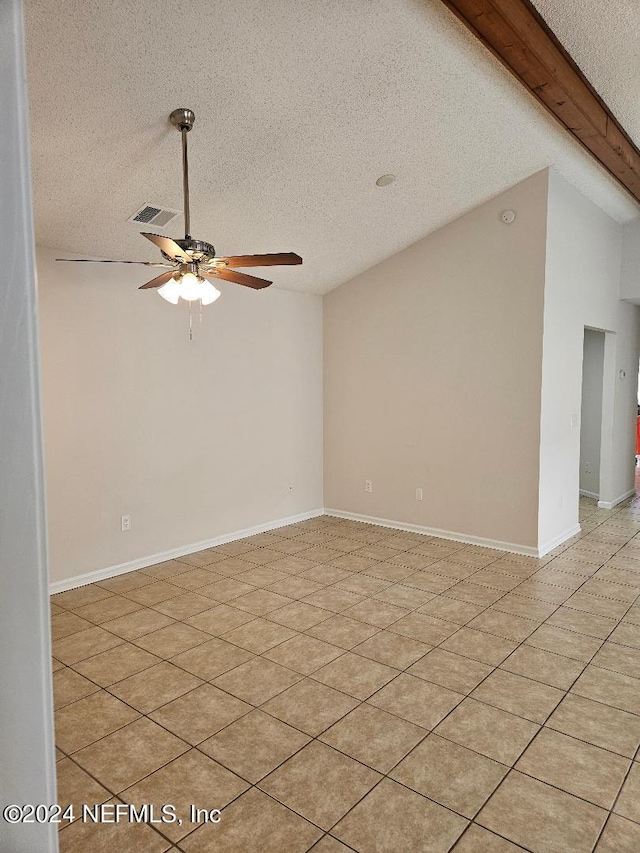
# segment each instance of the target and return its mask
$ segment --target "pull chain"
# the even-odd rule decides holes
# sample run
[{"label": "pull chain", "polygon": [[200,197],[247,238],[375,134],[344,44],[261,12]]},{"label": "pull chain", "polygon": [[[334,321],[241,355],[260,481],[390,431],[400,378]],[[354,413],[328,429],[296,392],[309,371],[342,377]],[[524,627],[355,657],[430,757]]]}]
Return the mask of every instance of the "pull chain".
[{"label": "pull chain", "polygon": [[189,302],[189,340],[192,341],[193,339],[192,318],[192,309],[191,302]]}]

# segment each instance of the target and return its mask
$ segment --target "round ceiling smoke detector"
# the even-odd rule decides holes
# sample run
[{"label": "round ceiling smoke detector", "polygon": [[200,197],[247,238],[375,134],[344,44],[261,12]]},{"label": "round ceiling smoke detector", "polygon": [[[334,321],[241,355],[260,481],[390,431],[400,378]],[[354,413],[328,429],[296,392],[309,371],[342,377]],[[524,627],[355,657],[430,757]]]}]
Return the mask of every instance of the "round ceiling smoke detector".
[{"label": "round ceiling smoke detector", "polygon": [[391,174],[383,175],[376,180],[376,186],[381,187],[385,187],[390,185],[394,183],[397,179],[395,175]]}]

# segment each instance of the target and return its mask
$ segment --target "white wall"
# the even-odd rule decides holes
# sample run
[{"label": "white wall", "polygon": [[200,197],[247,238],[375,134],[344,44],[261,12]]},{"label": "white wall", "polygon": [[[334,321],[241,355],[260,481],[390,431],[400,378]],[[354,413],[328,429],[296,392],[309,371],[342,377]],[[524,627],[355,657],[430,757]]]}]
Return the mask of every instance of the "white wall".
[{"label": "white wall", "polygon": [[[202,323],[194,316],[194,340],[189,342],[187,305],[171,306],[153,292],[136,289],[154,272],[141,267],[54,263],[57,252],[38,251],[51,572],[54,581],[118,565],[322,507],[322,313],[320,297],[271,289],[256,291],[221,282],[222,297],[213,305],[203,309]],[[119,526],[122,514],[131,514],[133,529],[123,534]]]},{"label": "white wall", "polygon": [[[635,403],[635,379],[639,340],[637,307],[619,300],[623,228],[550,169],[549,181],[542,387],[540,467],[539,542],[543,551],[577,530],[580,450],[580,432],[579,425],[583,331],[585,326],[608,331],[605,353],[603,407],[605,411],[600,481],[600,498],[611,504],[633,489],[633,425],[631,417]],[[617,378],[620,369],[627,371],[624,381]]]},{"label": "white wall", "polygon": [[[546,172],[541,172],[326,295],[325,301],[325,505],[329,508],[528,547],[537,545],[538,461],[547,188]],[[508,207],[518,212],[513,225],[500,222],[500,212]],[[373,480],[373,493],[364,493],[364,479]],[[415,501],[415,488],[423,488],[424,501]]]},{"label": "white wall", "polygon": [[623,227],[623,245],[621,287],[620,292],[621,298],[633,300],[636,304],[640,303],[640,216]]},{"label": "white wall", "polygon": [[[49,609],[47,581],[43,467],[40,416],[35,279],[28,151],[27,109],[23,47],[22,3],[18,0],[4,0],[0,4],[0,188],[0,230],[5,248],[0,279],[0,503],[0,804],[55,803],[55,763],[53,741]],[[45,824],[11,824],[0,818],[0,850],[15,853],[53,853],[57,848],[56,826]]]},{"label": "white wall", "polygon": [[584,337],[582,368],[582,391],[580,425],[580,466],[579,483],[581,493],[599,498],[602,419],[603,379],[605,344],[605,333],[585,328]]}]

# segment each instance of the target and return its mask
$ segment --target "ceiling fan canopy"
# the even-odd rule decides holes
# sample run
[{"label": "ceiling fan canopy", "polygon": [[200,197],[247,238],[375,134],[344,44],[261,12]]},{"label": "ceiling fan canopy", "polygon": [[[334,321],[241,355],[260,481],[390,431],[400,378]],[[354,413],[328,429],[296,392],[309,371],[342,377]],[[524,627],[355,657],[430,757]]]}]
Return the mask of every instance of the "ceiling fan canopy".
[{"label": "ceiling fan canopy", "polygon": [[243,268],[302,264],[302,258],[293,252],[217,257],[213,244],[193,238],[190,233],[189,178],[187,137],[195,121],[195,114],[190,109],[180,108],[173,111],[169,117],[171,124],[181,132],[182,148],[183,195],[185,231],[184,239],[173,239],[160,235],[141,232],[143,236],[153,243],[160,250],[165,262],[103,260],[93,259],[55,259],[60,261],[98,263],[124,263],[145,265],[166,270],[155,278],[142,285],[139,289],[156,289],[165,300],[176,305],[181,299],[190,303],[197,302],[203,305],[211,304],[220,296],[220,292],[208,279],[219,279],[255,289],[262,289],[269,286],[272,281],[237,271],[236,267]]}]

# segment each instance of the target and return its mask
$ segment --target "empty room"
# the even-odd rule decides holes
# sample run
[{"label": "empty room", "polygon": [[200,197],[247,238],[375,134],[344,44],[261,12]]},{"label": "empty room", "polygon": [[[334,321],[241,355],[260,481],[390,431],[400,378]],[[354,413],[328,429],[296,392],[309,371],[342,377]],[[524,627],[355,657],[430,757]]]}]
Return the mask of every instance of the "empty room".
[{"label": "empty room", "polygon": [[0,9],[1,198],[5,266],[0,285],[0,739],[0,853],[637,853],[640,848],[640,493],[636,493],[640,306],[640,18],[627,0],[368,0],[203,2],[1,0]]}]

